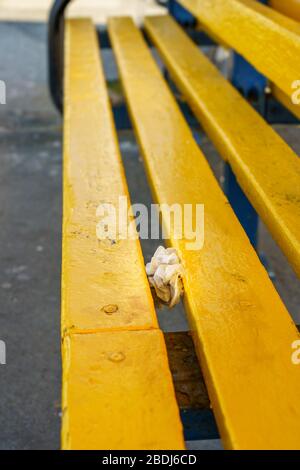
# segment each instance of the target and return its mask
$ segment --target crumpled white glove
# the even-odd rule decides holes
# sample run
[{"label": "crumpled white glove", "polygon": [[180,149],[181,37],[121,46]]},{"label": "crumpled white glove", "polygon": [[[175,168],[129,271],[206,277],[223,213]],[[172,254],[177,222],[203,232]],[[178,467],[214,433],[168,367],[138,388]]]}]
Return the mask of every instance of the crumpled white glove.
[{"label": "crumpled white glove", "polygon": [[180,261],[175,248],[169,248],[165,249],[163,246],[159,246],[152,257],[151,262],[146,264],[146,271],[150,285],[153,289],[154,287],[157,297],[171,308],[179,302],[181,297],[183,294],[183,284],[182,279],[184,272],[183,267]]}]

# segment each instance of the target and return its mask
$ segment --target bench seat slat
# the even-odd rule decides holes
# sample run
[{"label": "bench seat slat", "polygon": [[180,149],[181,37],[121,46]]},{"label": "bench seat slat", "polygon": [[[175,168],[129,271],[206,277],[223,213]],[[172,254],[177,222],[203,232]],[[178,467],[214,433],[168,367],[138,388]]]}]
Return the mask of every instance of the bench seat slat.
[{"label": "bench seat slat", "polygon": [[62,447],[66,450],[105,450],[110,449],[117,450],[184,449],[184,444],[178,408],[174,396],[172,380],[168,367],[165,344],[162,332],[158,330],[141,330],[139,331],[118,331],[89,334],[75,334],[65,338],[64,345],[63,366],[64,376],[63,405]]},{"label": "bench seat slat", "polygon": [[281,13],[297,21],[300,21],[300,0],[270,0],[269,3],[270,6]]},{"label": "bench seat slat", "polygon": [[[64,152],[64,219],[63,244],[63,327],[74,331],[119,328],[142,328],[157,327],[156,315],[145,272],[139,240],[98,240],[96,234],[96,226],[100,218],[96,214],[97,207],[103,203],[111,203],[118,207],[119,196],[128,196],[128,191],[120,156],[104,77],[99,58],[99,46],[93,25],[88,21],[75,20],[67,22],[66,35],[65,91]],[[118,308],[112,315],[106,314],[104,310],[107,305],[114,305]]]},{"label": "bench seat slat", "polygon": [[300,62],[294,59],[300,55],[300,26],[297,22],[254,0],[179,0],[180,4],[192,13],[206,30],[237,51],[284,92],[289,96],[291,95],[291,85],[300,75]]},{"label": "bench seat slat", "polygon": [[[177,240],[171,235],[170,244],[177,248],[185,269],[185,299],[191,328],[215,415],[225,447],[239,449],[258,448],[299,448],[300,418],[300,406],[298,390],[300,385],[300,368],[291,363],[291,343],[300,337],[297,330],[213,175],[204,157],[196,143],[141,34],[129,18],[114,18],[109,21],[109,32],[136,134],[140,145],[149,179],[156,202],[170,204],[205,203],[205,239],[203,250],[187,250],[185,240]],[[162,218],[166,221],[166,213],[163,209]]]},{"label": "bench seat slat", "polygon": [[145,273],[143,258],[138,240],[118,240],[114,243],[96,238],[96,205],[106,202],[118,205],[118,196],[128,196],[127,186],[121,161],[103,72],[99,58],[99,47],[95,29],[90,20],[67,20],[65,32],[64,166],[64,189],[62,295],[63,408],[62,448],[67,449],[184,449],[184,443],[181,423],[163,338],[158,326],[151,293]]},{"label": "bench seat slat", "polygon": [[145,19],[145,29],[161,54],[174,80],[224,159],[228,160],[239,182],[255,208],[270,230],[300,277],[300,159],[283,140],[221,74],[169,15]]}]

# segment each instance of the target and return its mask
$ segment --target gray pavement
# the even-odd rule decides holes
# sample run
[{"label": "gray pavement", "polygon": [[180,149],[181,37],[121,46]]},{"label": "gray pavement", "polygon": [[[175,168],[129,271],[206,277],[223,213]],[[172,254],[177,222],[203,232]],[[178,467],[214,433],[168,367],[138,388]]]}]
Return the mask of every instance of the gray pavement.
[{"label": "gray pavement", "polygon": [[[7,105],[0,105],[0,268],[0,338],[7,343],[7,364],[0,367],[0,449],[59,449],[61,371],[60,358],[60,286],[61,232],[61,120],[49,100],[46,79],[46,27],[42,25],[0,23],[0,79],[5,81],[7,86]],[[300,323],[300,304],[299,285],[294,274],[264,227],[261,227],[261,246],[276,275],[276,286],[294,318]],[[151,204],[151,198],[146,182],[143,167],[137,146],[132,134],[125,133],[119,138],[133,202]],[[159,314],[161,325],[166,330],[185,330],[187,325],[183,310],[180,306],[174,311],[161,310]],[[217,176],[221,175],[222,163],[209,141],[202,136],[201,144]],[[280,132],[287,137],[291,145],[300,153],[299,129],[294,127],[288,129],[280,128]],[[157,242],[145,241],[143,245],[145,260],[149,259],[156,247]],[[115,72],[111,56],[105,53],[106,70],[112,79]],[[219,440],[197,445],[207,448],[220,448]],[[188,443],[190,448],[195,448],[195,444]]]},{"label": "gray pavement", "polygon": [[0,387],[1,391],[0,412],[0,449],[50,449],[59,447],[60,409],[60,344],[59,332],[60,312],[61,202],[61,131],[60,120],[49,101],[46,84],[46,50],[45,45],[46,31],[45,26],[0,24],[1,49],[0,54],[0,79],[6,81],[7,93],[7,105],[0,105],[0,213],[1,220],[0,243],[0,338],[6,342],[7,354],[7,364],[0,369]]}]

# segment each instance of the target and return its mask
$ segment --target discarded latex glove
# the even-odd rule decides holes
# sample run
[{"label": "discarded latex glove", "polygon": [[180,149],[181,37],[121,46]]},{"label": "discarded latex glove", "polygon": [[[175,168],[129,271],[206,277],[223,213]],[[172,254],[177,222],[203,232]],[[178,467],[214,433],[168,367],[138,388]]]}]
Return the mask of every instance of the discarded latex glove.
[{"label": "discarded latex glove", "polygon": [[150,286],[155,289],[156,296],[171,308],[179,302],[181,297],[183,294],[183,284],[182,279],[184,272],[182,265],[177,254],[176,249],[170,248],[165,249],[164,247],[159,246],[153,256],[150,263],[147,263],[146,267],[146,271],[150,285]]}]

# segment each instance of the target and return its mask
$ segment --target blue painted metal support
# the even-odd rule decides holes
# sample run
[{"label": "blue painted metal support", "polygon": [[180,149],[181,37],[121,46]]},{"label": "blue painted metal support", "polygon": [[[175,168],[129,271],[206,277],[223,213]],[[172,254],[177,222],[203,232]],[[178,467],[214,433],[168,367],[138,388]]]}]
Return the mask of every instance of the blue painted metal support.
[{"label": "blue painted metal support", "polygon": [[[231,80],[233,84],[248,101],[252,104],[255,109],[263,115],[265,114],[266,100],[265,90],[267,83],[266,78],[260,74],[257,70],[242,57],[238,54],[234,52],[233,59],[233,67]],[[258,230],[259,220],[256,212],[239,185],[235,177],[229,164],[225,162],[224,167],[224,190],[232,207],[248,236],[255,249],[257,249],[258,237]]]},{"label": "blue painted metal support", "polygon": [[175,18],[182,26],[194,26],[196,25],[196,21],[194,16],[177,2],[176,0],[169,0],[168,5],[169,14]]},{"label": "blue painted metal support", "polygon": [[256,249],[258,240],[258,223],[259,221],[258,216],[255,210],[244,193],[237,181],[235,176],[229,164],[226,163],[224,166],[224,191],[239,220],[248,236],[251,243]]},{"label": "blue painted metal support", "polygon": [[175,0],[169,0],[167,5],[169,13],[185,30],[185,31],[196,44],[203,46],[210,46],[215,44],[214,40],[209,37],[205,32],[197,30],[195,27],[197,24],[195,17],[187,10],[183,7]]},{"label": "blue painted metal support", "polygon": [[248,62],[240,55],[233,51],[233,66],[231,79],[232,83],[239,91],[252,105],[260,114],[265,115],[266,95],[265,91],[267,86],[267,79],[262,75]]},{"label": "blue painted metal support", "polygon": [[180,415],[184,430],[184,437],[186,441],[200,440],[219,439],[220,437],[212,410],[202,409],[180,409]]},{"label": "blue painted metal support", "polygon": [[272,125],[275,124],[299,124],[300,122],[298,118],[294,115],[283,105],[275,98],[271,94],[266,96],[266,107],[264,116],[267,122]]},{"label": "blue painted metal support", "polygon": [[117,130],[128,130],[132,129],[132,126],[127,107],[123,102],[122,104],[113,106],[113,110],[114,120]]},{"label": "blue painted metal support", "polygon": [[[266,95],[265,91],[267,84],[266,78],[257,71],[253,66],[237,53],[233,51],[233,66],[231,80],[233,84],[240,92],[253,106],[260,114],[265,115],[266,105]],[[233,209],[255,249],[257,249],[258,237],[258,231],[259,219],[257,214],[253,207],[239,185],[235,177],[229,164],[225,162],[224,167],[224,190]],[[259,0],[263,3],[267,3],[267,0]]]}]

